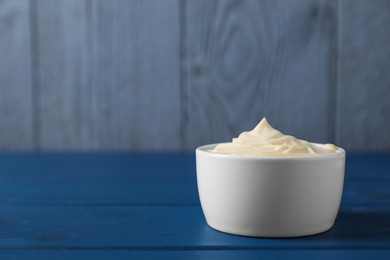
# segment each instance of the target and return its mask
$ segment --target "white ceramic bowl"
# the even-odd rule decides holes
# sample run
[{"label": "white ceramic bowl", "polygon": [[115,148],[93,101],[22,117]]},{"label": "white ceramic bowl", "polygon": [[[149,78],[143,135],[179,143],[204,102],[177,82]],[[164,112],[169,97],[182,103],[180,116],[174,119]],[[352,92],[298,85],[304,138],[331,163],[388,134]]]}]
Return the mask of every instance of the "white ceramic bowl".
[{"label": "white ceramic bowl", "polygon": [[261,237],[291,237],[311,235],[323,232],[332,227],[338,212],[342,195],[344,178],[345,158],[345,152],[341,147],[333,154],[310,156],[248,156],[212,153],[208,151],[217,144],[199,147],[196,151],[196,162],[198,189],[202,208],[208,225],[217,230],[228,233],[239,235]]}]

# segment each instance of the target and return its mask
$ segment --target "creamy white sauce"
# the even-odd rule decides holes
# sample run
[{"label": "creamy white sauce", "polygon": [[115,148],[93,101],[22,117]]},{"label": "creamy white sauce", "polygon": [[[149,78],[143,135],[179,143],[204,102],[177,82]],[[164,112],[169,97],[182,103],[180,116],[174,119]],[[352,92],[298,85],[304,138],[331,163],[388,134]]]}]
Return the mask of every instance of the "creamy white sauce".
[{"label": "creamy white sauce", "polygon": [[211,152],[229,154],[254,155],[261,156],[300,156],[311,155],[328,154],[336,152],[337,148],[334,144],[326,144],[321,146],[315,145],[307,141],[301,140],[289,135],[285,135],[271,126],[264,117],[259,124],[251,131],[241,133],[238,138],[233,138],[232,143],[225,143],[219,144],[210,151]]}]

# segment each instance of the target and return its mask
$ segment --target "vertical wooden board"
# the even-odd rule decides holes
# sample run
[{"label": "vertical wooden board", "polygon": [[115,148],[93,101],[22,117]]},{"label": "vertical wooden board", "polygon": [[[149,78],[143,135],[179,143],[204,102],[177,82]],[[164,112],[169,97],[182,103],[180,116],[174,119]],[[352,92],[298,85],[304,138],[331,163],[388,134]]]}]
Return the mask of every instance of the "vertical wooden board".
[{"label": "vertical wooden board", "polygon": [[179,8],[179,0],[170,0],[166,1],[156,0],[139,0],[137,8],[137,30],[138,79],[137,79],[139,91],[138,101],[140,113],[138,119],[138,132],[141,138],[140,146],[144,149],[179,149],[182,145],[180,138],[181,119],[180,80],[180,31]]},{"label": "vertical wooden board", "polygon": [[40,64],[41,100],[40,119],[41,145],[43,149],[145,149],[176,148],[180,146],[178,139],[180,123],[179,74],[179,53],[178,0],[162,1],[107,1],[58,1],[40,0],[39,5],[39,24],[41,60]]},{"label": "vertical wooden board", "polygon": [[185,1],[185,10],[184,59],[183,64],[185,88],[182,99],[186,100],[183,117],[186,126],[184,137],[187,147],[191,148],[202,144],[227,141],[241,132],[253,128],[265,115],[273,126],[288,134],[316,142],[332,141],[333,122],[328,111],[332,102],[332,88],[335,82],[335,54],[337,43],[335,36],[336,25],[335,14],[335,3],[331,1],[310,1],[306,0],[288,1],[203,1]]},{"label": "vertical wooden board", "polygon": [[163,1],[101,1],[96,4],[92,14],[91,30],[93,31],[93,56],[95,56],[93,85],[99,86],[94,93],[94,127],[97,131],[98,148],[157,149],[180,148],[179,131],[180,127],[179,70],[179,13],[177,0]]},{"label": "vertical wooden board", "polygon": [[339,69],[338,102],[337,142],[342,146],[352,149],[390,149],[390,140],[389,136],[390,130],[390,2],[385,0],[371,1],[366,0],[360,1],[340,1],[339,24]]},{"label": "vertical wooden board", "polygon": [[32,2],[37,17],[36,28],[37,35],[38,73],[37,99],[38,105],[36,120],[36,127],[38,142],[38,148],[42,149],[83,148],[91,147],[94,143],[94,138],[90,120],[91,108],[91,91],[92,87],[90,83],[91,74],[90,69],[90,47],[87,38],[89,34],[87,25],[86,8],[85,1],[72,0],[64,1],[41,0]]},{"label": "vertical wooden board", "polygon": [[137,48],[136,44],[137,38],[137,24],[134,18],[134,14],[138,11],[131,1],[97,1],[89,3],[89,13],[88,30],[90,34],[90,57],[92,62],[89,66],[91,77],[91,83],[92,90],[91,97],[93,106],[91,110],[92,126],[95,132],[95,143],[97,148],[104,149],[132,148],[139,147],[138,141],[143,136],[137,136],[138,125],[137,122],[138,114],[143,112],[139,110],[138,102],[139,94],[139,87],[137,83]]},{"label": "vertical wooden board", "polygon": [[33,115],[31,75],[30,36],[30,27],[29,0],[23,0],[17,1],[11,0],[0,1],[0,149],[31,149],[33,146],[33,138],[32,119]]}]

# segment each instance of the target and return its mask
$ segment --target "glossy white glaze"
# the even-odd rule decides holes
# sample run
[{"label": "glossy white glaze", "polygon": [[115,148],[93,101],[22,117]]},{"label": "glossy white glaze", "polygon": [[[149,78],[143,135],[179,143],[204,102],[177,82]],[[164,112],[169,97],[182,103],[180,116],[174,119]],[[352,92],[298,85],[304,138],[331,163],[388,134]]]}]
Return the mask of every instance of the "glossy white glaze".
[{"label": "glossy white glaze", "polygon": [[343,189],[345,156],[345,151],[339,147],[336,153],[313,156],[268,156],[264,157],[221,154],[208,152],[216,145],[208,145],[197,148],[196,153],[197,181],[201,205],[208,224],[213,228],[224,232],[240,235],[262,237],[289,237],[310,235],[329,230],[333,225],[339,209]]}]

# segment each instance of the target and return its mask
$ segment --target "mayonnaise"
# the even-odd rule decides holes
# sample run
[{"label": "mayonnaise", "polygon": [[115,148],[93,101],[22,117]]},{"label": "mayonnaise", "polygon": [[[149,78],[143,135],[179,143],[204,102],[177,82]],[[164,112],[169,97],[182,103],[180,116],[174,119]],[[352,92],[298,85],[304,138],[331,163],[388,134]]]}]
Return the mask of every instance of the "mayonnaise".
[{"label": "mayonnaise", "polygon": [[234,154],[248,155],[265,156],[300,156],[311,155],[328,154],[336,152],[337,147],[332,144],[326,144],[321,146],[315,145],[307,141],[301,140],[291,136],[282,134],[281,132],[275,129],[269,124],[264,117],[259,124],[251,131],[241,133],[238,138],[233,138],[232,143],[225,143],[219,144],[210,151],[215,153]]}]

